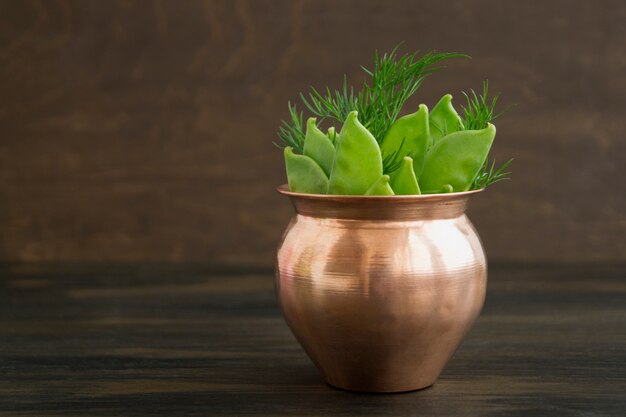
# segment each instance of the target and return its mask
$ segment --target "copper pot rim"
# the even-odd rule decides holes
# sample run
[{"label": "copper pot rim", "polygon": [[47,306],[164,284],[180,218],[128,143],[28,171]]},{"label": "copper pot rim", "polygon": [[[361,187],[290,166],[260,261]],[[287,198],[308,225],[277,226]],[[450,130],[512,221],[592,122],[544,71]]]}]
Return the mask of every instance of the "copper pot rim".
[{"label": "copper pot rim", "polygon": [[276,188],[279,193],[287,196],[293,198],[313,200],[351,203],[362,201],[363,202],[416,202],[438,201],[453,200],[460,198],[467,197],[477,194],[485,190],[485,188],[461,192],[444,193],[434,194],[408,195],[378,196],[350,195],[318,194],[300,193],[290,191],[288,184],[282,184]]}]

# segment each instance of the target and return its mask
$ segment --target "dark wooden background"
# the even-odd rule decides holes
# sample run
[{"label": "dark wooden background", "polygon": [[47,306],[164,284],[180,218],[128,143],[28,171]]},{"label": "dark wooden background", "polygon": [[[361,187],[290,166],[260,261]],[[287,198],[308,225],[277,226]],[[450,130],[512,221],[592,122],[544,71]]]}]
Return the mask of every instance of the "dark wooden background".
[{"label": "dark wooden background", "polygon": [[432,106],[439,96],[478,86],[486,77],[504,102],[518,105],[499,121],[494,154],[499,161],[515,156],[512,181],[497,185],[475,199],[469,214],[481,234],[492,262],[626,262],[626,195],[624,191],[626,84],[626,1],[611,1],[373,1],[22,1],[0,0],[0,262],[96,262],[177,261],[271,268],[276,244],[293,210],[273,189],[285,181],[281,153],[272,146],[278,121],[286,115],[286,102],[311,85],[337,85],[343,74],[360,81],[359,64],[369,64],[375,49],[387,50],[403,39],[407,49],[459,51],[473,55],[472,61],[450,62],[449,69],[428,79],[417,99]]}]

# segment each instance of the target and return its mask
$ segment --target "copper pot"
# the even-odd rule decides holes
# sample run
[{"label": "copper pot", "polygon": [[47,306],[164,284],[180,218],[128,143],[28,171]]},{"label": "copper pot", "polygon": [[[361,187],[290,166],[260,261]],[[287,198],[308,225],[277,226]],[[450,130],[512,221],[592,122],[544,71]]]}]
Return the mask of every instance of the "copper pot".
[{"label": "copper pot", "polygon": [[288,226],[278,250],[276,268],[276,292],[286,322],[304,349],[330,385],[354,391],[393,392],[416,390],[432,385],[476,319],[484,302],[487,272],[485,255],[479,237],[465,213],[469,197],[479,191],[417,196],[345,196],[290,193],[285,184],[277,190],[291,199],[297,213]]}]

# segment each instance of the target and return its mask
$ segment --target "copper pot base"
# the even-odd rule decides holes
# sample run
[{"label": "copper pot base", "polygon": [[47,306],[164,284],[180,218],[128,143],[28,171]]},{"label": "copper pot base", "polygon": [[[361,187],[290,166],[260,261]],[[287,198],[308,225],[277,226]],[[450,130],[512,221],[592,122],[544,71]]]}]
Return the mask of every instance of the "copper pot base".
[{"label": "copper pot base", "polygon": [[434,383],[426,386],[415,388],[397,390],[363,389],[354,389],[347,387],[336,386],[332,384],[327,381],[325,381],[328,386],[334,389],[353,393],[374,394],[398,394],[407,393],[425,390],[433,386]]}]

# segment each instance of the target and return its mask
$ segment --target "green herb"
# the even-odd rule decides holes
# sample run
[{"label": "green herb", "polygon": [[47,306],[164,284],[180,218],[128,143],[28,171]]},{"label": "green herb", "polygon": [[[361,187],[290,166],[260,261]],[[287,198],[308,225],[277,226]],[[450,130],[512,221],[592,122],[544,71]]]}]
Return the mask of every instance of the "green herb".
[{"label": "green herb", "polygon": [[465,130],[478,130],[486,128],[488,123],[489,123],[501,116],[507,109],[494,114],[495,107],[501,93],[496,94],[489,103],[488,96],[488,80],[483,81],[483,89],[482,94],[478,95],[473,89],[470,89],[471,94],[463,93],[466,99],[467,106],[461,105],[464,117],[463,124]]},{"label": "green herb", "polygon": [[418,58],[418,52],[397,57],[398,45],[389,53],[385,53],[380,57],[376,51],[373,69],[362,68],[369,77],[369,81],[365,81],[361,90],[355,94],[354,88],[349,86],[345,75],[341,90],[332,91],[328,87],[324,95],[313,87],[308,97],[301,93],[301,98],[306,107],[315,115],[323,119],[328,118],[343,122],[351,111],[357,110],[362,123],[374,136],[379,143],[398,116],[404,104],[417,90],[425,78],[433,72],[444,68],[432,66],[443,59],[469,56],[463,54],[455,53],[442,53],[430,52],[423,56]]},{"label": "green herb", "polygon": [[[302,102],[313,115],[320,118],[320,122],[326,119],[331,119],[343,122],[351,111],[356,110],[362,123],[380,143],[391,126],[397,118],[406,101],[415,93],[427,76],[444,67],[432,65],[447,58],[469,57],[464,54],[430,52],[419,58],[417,52],[398,56],[398,45],[392,51],[381,56],[376,52],[372,71],[362,66],[363,71],[369,76],[369,81],[365,81],[361,90],[357,92],[348,84],[347,77],[344,75],[342,89],[333,91],[327,87],[324,94],[313,87],[307,96],[300,94]],[[295,108],[290,107],[292,122],[283,122],[278,135],[285,144],[299,151],[301,147],[297,139],[303,137],[301,119],[294,117]],[[394,171],[402,162],[403,155],[397,153],[394,158],[385,158],[384,169],[386,173]]]},{"label": "green herb", "polygon": [[383,155],[383,174],[390,174],[394,172],[401,167],[403,163],[403,158],[408,155],[401,153],[401,151],[405,141],[405,138],[403,138],[400,145],[396,150],[391,153],[387,155]]},{"label": "green herb", "polygon": [[486,160],[482,167],[475,179],[470,189],[475,190],[484,188],[490,185],[503,180],[509,179],[510,172],[504,171],[510,164],[514,159],[510,159],[499,168],[495,171],[495,165],[496,161],[494,159],[491,163],[491,166]]},{"label": "green herb", "polygon": [[[291,147],[301,153],[303,153],[305,136],[304,129],[303,116],[303,112],[297,113],[296,105],[292,105],[291,102],[288,102],[288,108],[291,120],[289,122],[283,120],[279,128],[278,135],[284,144],[286,146]],[[274,141],[274,145],[280,148],[281,146]]]},{"label": "green herb", "polygon": [[313,87],[311,87],[308,100],[304,93],[300,93],[300,97],[305,106],[309,109],[312,114],[323,119],[329,118],[343,123],[351,111],[356,110],[362,112],[362,103],[364,99],[363,92],[355,95],[353,87],[348,86],[347,78],[344,74],[342,89],[333,91],[327,86],[324,95]]},{"label": "green herb", "polygon": [[[444,59],[467,56],[462,54],[430,52],[420,57],[416,53],[399,55],[397,46],[391,52],[380,55],[376,52],[372,69],[361,67],[368,76],[359,90],[350,85],[346,76],[338,90],[312,88],[307,94],[299,94],[306,111],[307,123],[305,127],[305,114],[297,110],[296,106],[288,102],[289,118],[280,125],[278,135],[284,145],[288,180],[291,188],[306,192],[348,195],[378,195],[459,192],[482,188],[507,178],[510,173],[505,171],[512,159],[496,170],[495,161],[487,161],[497,131],[491,122],[503,113],[495,111],[499,96],[489,97],[488,81],[483,82],[482,92],[464,93],[467,104],[462,107],[462,117],[454,110],[451,94],[445,94],[429,113],[427,106],[421,104],[417,112],[399,117],[403,107],[428,75],[443,68],[435,64]],[[336,137],[334,127],[330,127],[327,134],[319,130],[325,120],[342,123],[340,136]]]},{"label": "green herb", "polygon": [[[304,104],[311,113],[323,120],[328,118],[343,122],[351,111],[357,110],[361,121],[380,143],[389,127],[393,124],[406,101],[415,93],[425,78],[433,72],[444,68],[432,66],[443,59],[469,56],[457,53],[442,53],[430,52],[418,58],[418,52],[397,57],[398,44],[392,51],[381,56],[376,51],[373,70],[361,67],[369,77],[369,81],[365,81],[361,90],[355,93],[354,88],[348,85],[347,77],[344,76],[342,89],[333,91],[329,88],[323,93],[312,87],[308,97],[301,93],[300,96]],[[304,138],[302,116],[296,112],[296,105],[288,105],[291,121],[283,121],[278,133],[279,137],[285,145],[301,151]]]},{"label": "green herb", "polygon": [[442,53],[430,52],[419,58],[417,52],[397,57],[397,47],[388,54],[384,53],[382,57],[375,53],[374,67],[371,71],[363,67],[362,68],[370,77],[370,82],[365,82],[363,88],[363,107],[360,113],[365,125],[380,143],[388,130],[397,118],[406,101],[415,93],[427,76],[443,67],[433,65],[440,61],[450,58],[469,57],[465,55],[456,53]]},{"label": "green herb", "polygon": [[[500,96],[500,92],[494,96],[489,101],[488,96],[489,89],[488,80],[484,80],[482,92],[479,96],[472,88],[470,94],[463,92],[468,106],[461,106],[463,111],[464,120],[463,124],[465,130],[476,130],[486,128],[488,124],[499,117],[509,109],[507,108],[495,114],[495,107]],[[508,179],[510,172],[504,171],[513,160],[512,158],[496,170],[494,159],[489,166],[488,160],[483,164],[470,189],[480,189],[502,180]]]}]

